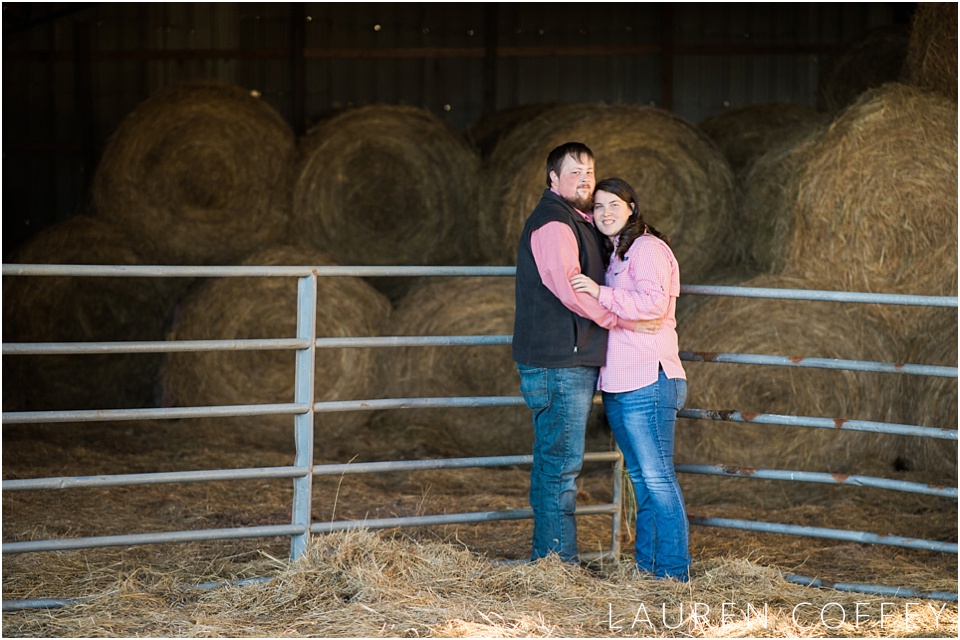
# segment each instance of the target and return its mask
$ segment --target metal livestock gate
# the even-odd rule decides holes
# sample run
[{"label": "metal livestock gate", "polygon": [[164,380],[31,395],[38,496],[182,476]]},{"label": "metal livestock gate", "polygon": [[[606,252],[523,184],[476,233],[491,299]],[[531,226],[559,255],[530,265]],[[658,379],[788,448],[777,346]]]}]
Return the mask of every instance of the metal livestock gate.
[{"label": "metal livestock gate", "polygon": [[[382,528],[482,522],[533,518],[530,509],[505,510],[354,521],[312,522],[311,488],[313,476],[410,470],[488,467],[531,464],[531,455],[314,465],[314,414],[324,412],[440,407],[523,406],[521,396],[492,397],[406,398],[319,402],[314,401],[314,365],[317,348],[509,344],[511,336],[446,336],[318,338],[315,323],[318,278],[344,276],[514,276],[514,267],[397,267],[223,266],[203,267],[4,264],[3,276],[29,277],[60,276],[105,277],[281,277],[298,279],[297,336],[289,339],[73,343],[3,343],[3,355],[142,353],[218,350],[296,350],[295,395],[293,403],[227,406],[98,410],[3,412],[3,424],[61,423],[267,415],[293,415],[297,451],[292,466],[282,467],[3,480],[2,491],[38,490],[290,477],[294,482],[292,522],[288,525],[199,530],[2,543],[2,554],[193,541],[289,536],[291,560],[302,556],[311,534],[358,528]],[[742,470],[736,467],[677,464],[677,471],[683,473],[876,487],[886,490],[934,495],[957,500],[957,488],[862,476],[839,477],[833,474],[769,469]],[[957,367],[732,353],[716,354],[681,352],[682,360],[850,370],[957,378]],[[957,308],[957,297],[943,297],[693,285],[681,286],[684,295],[714,295]],[[721,518],[691,517],[691,524],[815,537],[958,554],[958,543],[881,535],[867,532]],[[682,410],[679,416],[687,418],[831,429],[837,426],[834,418],[764,414],[746,416],[738,412],[691,408]],[[612,503],[577,507],[577,515],[608,514],[613,518],[611,550],[590,555],[620,555],[619,543],[622,459],[617,451],[588,453],[586,460],[614,462]],[[919,426],[850,420],[843,422],[843,429],[957,441],[958,431]],[[880,585],[829,583],[836,590],[957,601],[957,593],[920,591]],[[3,611],[62,606],[72,600],[38,599],[3,601]],[[813,586],[827,584],[819,579],[786,574],[788,580]]]}]

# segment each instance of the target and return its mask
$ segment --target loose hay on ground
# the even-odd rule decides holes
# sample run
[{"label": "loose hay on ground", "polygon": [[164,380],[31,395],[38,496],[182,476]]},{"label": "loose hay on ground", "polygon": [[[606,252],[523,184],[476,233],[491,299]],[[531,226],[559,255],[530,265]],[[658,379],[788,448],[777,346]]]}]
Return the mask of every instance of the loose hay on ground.
[{"label": "loose hay on ground", "polygon": [[[293,402],[294,396],[295,352],[288,350],[220,351],[167,353],[162,369],[165,403],[172,406],[203,406]],[[202,283],[182,301],[171,340],[222,340],[296,337],[297,278],[290,277],[263,277],[255,278],[220,278]],[[316,323],[317,337],[378,336],[390,313],[389,301],[360,278],[335,276],[318,278]],[[315,373],[315,401],[365,399],[375,396],[378,388],[375,353],[370,348],[317,349]],[[213,419],[225,429],[242,429],[251,442],[277,438],[286,446],[292,446],[292,415]],[[333,265],[324,253],[279,245],[253,254],[244,261],[244,265]],[[327,439],[350,438],[352,429],[370,418],[366,411],[318,413],[315,420],[317,445],[323,446]]]},{"label": "loose hay on ground", "polygon": [[[528,635],[686,637],[749,636],[762,637],[817,637],[829,632],[851,637],[917,633],[948,636],[956,633],[957,613],[953,603],[921,603],[907,610],[904,599],[808,588],[784,580],[776,571],[740,559],[722,558],[696,565],[696,577],[688,584],[652,580],[632,572],[626,565],[594,573],[550,559],[533,564],[494,567],[478,556],[446,544],[414,542],[407,538],[363,532],[350,532],[317,537],[301,560],[293,563],[275,561],[270,582],[187,590],[166,576],[147,569],[120,570],[115,584],[85,603],[48,612],[5,613],[3,634],[59,636],[102,635],[324,636],[331,637],[475,636],[508,637]],[[880,618],[880,602],[889,602],[886,618]],[[851,620],[854,609],[871,617]]]},{"label": "loose hay on ground", "polygon": [[108,140],[94,178],[93,197],[96,214],[117,223],[138,242],[153,242],[150,261],[161,264],[231,264],[257,248],[283,240],[290,219],[291,191],[296,147],[292,129],[270,105],[240,87],[218,83],[191,82],[163,89],[138,105],[121,123]]},{"label": "loose hay on ground", "polygon": [[[443,636],[482,629],[485,634],[506,634],[537,628],[568,636],[653,635],[648,629],[629,628],[640,602],[652,607],[708,602],[714,613],[700,627],[655,630],[663,635],[722,635],[741,629],[717,618],[720,601],[771,603],[770,624],[751,630],[750,636],[818,635],[828,630],[783,627],[798,602],[890,602],[888,598],[805,589],[776,580],[777,569],[833,580],[947,591],[956,590],[956,556],[923,551],[693,526],[694,582],[680,590],[603,565],[599,575],[560,566],[525,566],[503,574],[484,564],[490,558],[520,558],[529,552],[530,522],[519,521],[413,529],[395,540],[395,533],[365,534],[390,543],[382,547],[343,533],[314,540],[328,550],[320,565],[288,565],[289,540],[283,537],[14,555],[4,561],[4,598],[92,596],[91,607],[4,614],[4,635],[255,635],[396,636],[406,629]],[[4,541],[59,535],[96,535],[107,531],[168,530],[288,523],[291,491],[288,481],[251,481],[100,489],[85,498],[78,489],[44,493],[4,492]],[[900,495],[858,487],[808,485],[682,475],[690,514],[779,521],[945,540],[956,539],[956,504],[931,496]],[[261,459],[270,446],[237,448],[229,433],[183,421],[161,432],[103,433],[105,448],[91,441],[85,456],[60,456],[48,448],[54,428],[40,433],[5,425],[4,440],[15,429],[23,432],[13,452],[4,448],[4,478],[30,468],[30,475],[91,474],[112,466],[139,471],[285,465],[288,453]],[[315,520],[523,507],[526,499],[527,468],[440,471],[315,479]],[[285,575],[302,571],[256,596],[245,587],[195,591],[190,584]],[[596,470],[581,477],[580,504],[597,504],[610,499],[610,471]],[[580,520],[580,547],[584,550],[609,547],[609,519],[591,517]],[[955,635],[955,605],[951,605],[941,623],[914,629],[924,635]],[[627,617],[624,629],[615,633],[607,623],[607,614]],[[842,630],[845,635],[877,635],[876,625]],[[120,447],[118,441],[149,436],[140,446]],[[90,436],[75,425],[58,425],[66,433]],[[816,609],[800,623],[816,625]],[[307,585],[291,598],[290,585]],[[454,613],[475,605],[471,617]],[[280,607],[282,613],[265,615],[266,607]],[[461,555],[464,547],[487,558]],[[774,616],[776,603],[782,603],[786,611]],[[725,484],[714,490],[695,484]],[[678,623],[671,608],[670,626]],[[913,479],[901,471],[895,478]]]}]

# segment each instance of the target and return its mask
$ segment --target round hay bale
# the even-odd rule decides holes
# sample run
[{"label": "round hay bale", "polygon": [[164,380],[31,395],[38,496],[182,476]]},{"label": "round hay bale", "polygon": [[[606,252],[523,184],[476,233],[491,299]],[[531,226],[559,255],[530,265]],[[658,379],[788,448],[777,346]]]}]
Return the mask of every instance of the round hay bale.
[{"label": "round hay bale", "polygon": [[280,240],[287,231],[296,146],[292,130],[271,106],[240,87],[210,83],[190,83],[163,89],[138,105],[121,123],[108,141],[94,178],[93,199],[97,214],[118,224],[137,240],[150,238],[156,251],[147,258],[165,264],[233,264],[254,249]]},{"label": "round hay bale", "polygon": [[[952,430],[958,427],[958,387],[956,378],[948,378],[905,375],[902,381],[901,402],[896,404],[897,411],[896,422]],[[957,309],[924,310],[912,327],[907,350],[906,363],[954,367],[958,365],[956,343],[958,332]],[[957,441],[926,438],[911,438],[901,437],[896,455],[897,465],[906,470],[930,473],[930,482],[948,485],[956,480],[958,467]]]},{"label": "round hay bale", "polygon": [[728,110],[704,120],[699,126],[718,146],[731,165],[735,176],[741,176],[751,161],[781,143],[784,137],[792,136],[795,129],[806,130],[825,119],[824,115],[805,105],[783,102],[767,102]]},{"label": "round hay bale", "polygon": [[939,95],[900,84],[891,84],[868,92],[833,121],[825,134],[807,148],[795,177],[798,185],[793,230],[787,249],[787,274],[806,278],[821,288],[933,295],[957,295],[957,225],[958,213],[957,104]]},{"label": "round hay bale", "polygon": [[484,196],[483,244],[499,248],[500,261],[515,264],[517,243],[524,223],[545,189],[545,166],[548,152],[559,145],[572,139],[586,143],[595,153],[597,176],[619,176],[631,183],[644,200],[646,220],[672,237],[672,245],[684,272],[684,281],[695,282],[722,264],[732,261],[736,252],[731,244],[735,204],[734,180],[729,164],[712,141],[693,125],[663,110],[637,105],[611,105],[593,104],[556,107],[517,127],[501,140],[492,154],[484,183],[488,190]]},{"label": "round hay bale", "polygon": [[[3,342],[98,342],[162,340],[172,306],[179,291],[179,283],[155,278],[106,277],[8,276],[3,279]],[[153,405],[160,359],[158,354],[104,354],[96,355],[40,355],[4,356],[4,409],[45,410],[135,408]],[[76,216],[40,231],[14,257],[13,263],[48,264],[143,265],[144,259],[133,247],[138,245],[113,224],[88,216]]]},{"label": "round hay bale", "polygon": [[763,154],[752,159],[742,171],[740,216],[742,221],[739,227],[743,236],[743,262],[758,273],[780,272],[786,265],[785,248],[793,230],[794,204],[799,186],[794,177],[808,147],[813,144],[826,131],[826,123],[811,120],[802,125],[797,125],[782,133],[778,142],[771,144]]},{"label": "round hay bale", "polygon": [[482,117],[469,128],[467,134],[469,140],[479,152],[482,158],[488,158],[501,138],[517,126],[529,120],[555,105],[534,104],[517,106],[510,108],[498,110],[491,114]]},{"label": "round hay bale", "polygon": [[[394,397],[516,396],[519,392],[519,376],[508,345],[407,347],[388,350],[382,362],[388,395]],[[524,407],[510,407],[408,409],[386,412],[376,417],[377,426],[390,432],[396,448],[411,453],[424,449],[470,455],[528,454],[534,440],[529,410]],[[392,335],[511,335],[513,330],[515,302],[513,278],[470,277],[427,281],[404,297],[393,314],[386,333]]]},{"label": "round hay bale", "polygon": [[[802,358],[857,359],[895,363],[896,344],[863,308],[848,304],[735,297],[713,297],[677,320],[681,350],[712,354],[721,353],[761,354]],[[885,420],[890,412],[883,399],[892,397],[888,391],[895,382],[888,374],[791,367],[703,362],[684,362],[690,387],[686,408],[820,417],[841,420]],[[677,440],[680,456],[712,464],[733,464],[750,467],[793,468],[847,473],[872,462],[880,448],[893,445],[883,435],[832,429],[682,419]],[[742,286],[810,290],[810,282],[792,278],[764,275],[745,282]]]},{"label": "round hay bale", "polygon": [[320,251],[328,252],[340,265],[371,265],[474,264],[478,247],[474,235],[476,220],[475,192],[480,159],[459,133],[422,108],[383,105],[349,109],[319,123],[302,139],[293,206],[294,232]]},{"label": "round hay bale", "polygon": [[[167,354],[161,371],[166,404],[172,406],[198,406],[293,402],[295,385],[295,351],[285,350],[185,352]],[[297,277],[230,277],[205,281],[183,300],[170,339],[189,340],[292,338],[296,336]],[[390,312],[389,301],[360,278],[339,277],[318,277],[317,337],[378,336]],[[315,401],[365,399],[378,390],[375,350],[359,348],[317,349],[315,375]],[[243,265],[333,265],[332,261],[323,254],[286,246],[277,246],[252,254]],[[368,412],[317,413],[316,434],[318,444],[329,438],[347,438],[351,428],[367,422]],[[227,423],[248,431],[250,440],[262,444],[279,435],[274,427],[294,425],[292,415],[228,418]],[[281,445],[293,446],[292,431],[279,433]]]},{"label": "round hay bale", "polygon": [[909,34],[908,29],[900,24],[872,29],[861,37],[847,44],[839,54],[826,62],[820,72],[817,90],[817,103],[819,108],[831,112],[837,111],[854,102],[859,95],[868,89],[878,87],[885,83],[899,81],[907,54]]},{"label": "round hay bale", "polygon": [[958,95],[958,8],[956,3],[926,2],[917,4],[911,27],[903,71],[903,82],[923,88],[936,91],[956,102]]}]

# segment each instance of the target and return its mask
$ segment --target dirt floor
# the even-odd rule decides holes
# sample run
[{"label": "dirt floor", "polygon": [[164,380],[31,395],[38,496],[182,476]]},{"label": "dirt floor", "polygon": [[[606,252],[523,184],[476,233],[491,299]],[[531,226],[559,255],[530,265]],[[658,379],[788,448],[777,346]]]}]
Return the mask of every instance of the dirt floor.
[{"label": "dirt floor", "polygon": [[[289,524],[292,483],[288,478],[249,481],[177,484],[49,491],[5,491],[3,495],[3,541]],[[184,422],[3,426],[3,479],[291,465],[293,432],[263,435]],[[137,582],[136,594],[167,587],[169,582],[185,585],[274,576],[288,568],[289,540],[274,538],[5,555],[3,566],[3,599],[120,597],[122,583]],[[952,542],[957,540],[957,500],[858,487],[685,475],[681,479],[690,515],[770,521]],[[808,576],[836,583],[857,583],[956,593],[958,564],[954,554],[804,537],[694,526],[691,531],[694,586],[720,564],[745,563],[749,570]],[[514,467],[316,477],[314,485],[314,521],[527,508],[528,468]],[[524,520],[380,532],[416,545],[437,545],[489,561],[523,559],[529,551],[531,522]],[[4,636],[125,635],[130,627],[87,627],[55,622],[68,612],[35,610],[3,614]],[[580,504],[601,504],[612,500],[611,464],[591,463],[581,477]],[[328,443],[318,447],[317,463],[389,459],[396,449],[371,445],[361,452]],[[580,551],[598,551],[611,547],[611,517],[591,516],[580,519]],[[466,627],[418,626],[427,635],[548,635],[544,628]],[[919,631],[924,636],[956,636],[957,605],[947,602],[944,616]],[[809,633],[832,635],[917,635],[909,629],[835,629],[827,625]],[[552,635],[640,635],[639,631],[560,626],[550,627]],[[344,630],[282,632],[263,625],[235,635],[356,635]],[[715,624],[661,634],[710,636],[736,634]],[[167,622],[144,635],[209,635],[199,628],[179,629]],[[890,470],[883,477],[926,482],[922,474]],[[753,629],[745,635],[810,635],[780,626],[774,634]],[[619,535],[625,553],[629,553],[632,533],[624,529]],[[598,575],[607,580],[621,570],[601,565]],[[395,625],[378,633],[365,628],[369,635],[401,635]],[[591,451],[605,447],[604,435],[591,438]],[[211,635],[234,635],[235,629],[222,628]],[[376,443],[372,430],[357,440]]]}]

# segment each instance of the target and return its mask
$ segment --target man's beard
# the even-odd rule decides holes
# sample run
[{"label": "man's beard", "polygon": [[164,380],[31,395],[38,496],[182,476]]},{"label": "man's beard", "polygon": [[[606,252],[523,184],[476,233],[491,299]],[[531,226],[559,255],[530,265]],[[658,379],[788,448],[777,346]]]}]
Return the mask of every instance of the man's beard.
[{"label": "man's beard", "polygon": [[584,198],[576,197],[578,198],[571,198],[563,197],[564,201],[578,210],[585,213],[592,211],[594,204],[592,194]]}]

